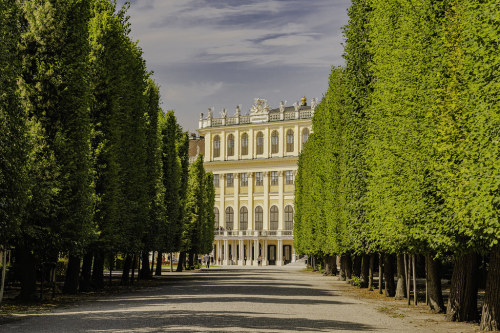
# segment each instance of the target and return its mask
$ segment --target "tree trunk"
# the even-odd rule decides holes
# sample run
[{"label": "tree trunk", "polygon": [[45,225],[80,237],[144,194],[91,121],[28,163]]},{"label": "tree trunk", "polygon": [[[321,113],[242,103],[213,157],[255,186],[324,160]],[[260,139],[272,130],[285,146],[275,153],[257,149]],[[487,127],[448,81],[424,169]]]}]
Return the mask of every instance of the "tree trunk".
[{"label": "tree trunk", "polygon": [[152,272],[154,271],[154,261],[155,251],[152,251],[152,260],[151,264],[150,273],[152,276]]},{"label": "tree trunk", "polygon": [[0,295],[0,304],[2,303],[4,291],[5,283],[6,272],[7,260],[7,249],[6,247],[2,249],[2,271],[1,276]]},{"label": "tree trunk", "polygon": [[127,254],[123,265],[123,269],[122,273],[121,284],[125,286],[129,286],[130,282],[129,272],[130,274],[130,268],[132,264],[132,259],[131,255]]},{"label": "tree trunk", "polygon": [[332,255],[330,255],[325,257],[325,266],[324,275],[326,275],[330,276],[335,275],[336,267],[336,257]]},{"label": "tree trunk", "polygon": [[378,283],[379,294],[382,294],[383,292],[383,254],[381,253],[379,253],[379,261],[378,278],[379,278]]},{"label": "tree trunk", "polygon": [[192,250],[190,251],[189,252],[188,261],[188,265],[190,270],[193,269],[194,269],[194,260],[195,254]]},{"label": "tree trunk", "polygon": [[100,250],[99,250],[94,253],[94,259],[92,275],[92,284],[94,288],[99,289],[99,290],[104,288],[104,253]]},{"label": "tree trunk", "polygon": [[87,250],[87,251],[83,258],[82,268],[81,273],[81,277],[79,287],[80,292],[85,292],[90,291],[92,290],[91,281],[91,271],[92,265],[93,253],[91,250]]},{"label": "tree trunk", "polygon": [[115,257],[114,255],[110,255],[109,258],[109,285],[111,288],[112,284],[112,272],[114,267],[115,261]]},{"label": "tree trunk", "polygon": [[158,251],[157,256],[157,263],[156,267],[155,276],[161,276],[162,268],[163,259],[163,255],[162,252]]},{"label": "tree trunk", "polygon": [[397,282],[395,295],[395,299],[402,299],[406,297],[406,283],[405,274],[404,255],[402,254],[397,254]]},{"label": "tree trunk", "polygon": [[362,256],[361,276],[360,279],[360,287],[363,288],[368,288],[369,282],[369,276],[370,264],[371,256],[366,254]]},{"label": "tree trunk", "polygon": [[185,251],[181,251],[179,256],[178,263],[176,271],[178,272],[182,272],[183,270],[183,263],[185,260],[186,253]]},{"label": "tree trunk", "polygon": [[174,253],[170,252],[170,272],[173,272],[173,254]]},{"label": "tree trunk", "polygon": [[451,283],[450,292],[446,315],[447,318],[452,321],[476,321],[478,313],[477,304],[478,283],[479,257],[477,254],[472,252],[455,259]]},{"label": "tree trunk", "polygon": [[413,284],[414,302],[415,307],[418,303],[418,291],[416,281],[416,258],[415,254],[412,254],[411,256],[412,260],[412,264],[413,280]]},{"label": "tree trunk", "polygon": [[36,295],[36,277],[35,260],[34,256],[29,249],[21,246],[16,248],[15,254],[16,258],[16,275],[19,280],[21,284],[21,291],[17,298],[23,300],[31,300],[35,299]]},{"label": "tree trunk", "polygon": [[361,275],[361,271],[362,257],[359,255],[355,255],[353,259],[352,268],[352,275],[356,277],[360,277]]},{"label": "tree trunk", "polygon": [[426,276],[427,292],[427,299],[430,309],[438,313],[444,313],[445,311],[444,303],[443,299],[441,283],[441,271],[440,262],[434,259],[431,254],[427,253],[425,256]]},{"label": "tree trunk", "polygon": [[482,310],[481,325],[480,323],[481,330],[489,331],[500,330],[500,246],[496,245],[491,251],[489,265],[484,302]]},{"label": "tree trunk", "polygon": [[393,256],[388,254],[387,253],[384,257],[384,269],[385,291],[385,295],[388,297],[394,297],[395,293],[394,269],[393,264]]},{"label": "tree trunk", "polygon": [[346,281],[346,262],[345,255],[341,255],[340,260],[340,272],[339,277],[341,281]]},{"label": "tree trunk", "polygon": [[151,277],[151,272],[149,264],[149,252],[147,251],[143,251],[142,254],[142,265],[141,269],[139,273],[139,277],[142,279],[150,279]]},{"label": "tree trunk", "polygon": [[372,290],[374,285],[373,280],[374,274],[375,256],[376,255],[372,254],[369,257],[369,267],[368,280],[368,284],[367,289],[368,287],[371,291]]},{"label": "tree trunk", "polygon": [[135,254],[134,253],[132,261],[131,276],[130,282],[132,286],[134,284],[134,280],[135,270],[137,266],[137,255]]},{"label": "tree trunk", "polygon": [[80,269],[80,265],[81,257],[73,255],[69,255],[68,261],[68,265],[66,273],[65,282],[63,288],[63,294],[76,294],[78,290],[78,284]]},{"label": "tree trunk", "polygon": [[352,279],[352,268],[353,264],[350,253],[349,255],[348,253],[346,256],[345,254],[345,269],[346,279],[350,284],[350,280]]}]

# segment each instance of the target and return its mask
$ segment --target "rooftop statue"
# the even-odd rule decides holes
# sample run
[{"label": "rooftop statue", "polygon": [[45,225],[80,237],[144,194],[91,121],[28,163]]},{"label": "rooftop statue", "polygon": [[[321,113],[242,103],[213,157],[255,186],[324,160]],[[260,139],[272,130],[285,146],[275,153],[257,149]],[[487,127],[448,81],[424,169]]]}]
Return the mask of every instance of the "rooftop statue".
[{"label": "rooftop statue", "polygon": [[269,111],[269,105],[267,104],[267,100],[258,98],[255,98],[254,100],[254,104],[251,109],[251,113],[264,113]]},{"label": "rooftop statue", "polygon": [[279,109],[280,107],[280,112],[284,112],[285,109],[286,101],[282,101],[280,102],[280,106]]}]

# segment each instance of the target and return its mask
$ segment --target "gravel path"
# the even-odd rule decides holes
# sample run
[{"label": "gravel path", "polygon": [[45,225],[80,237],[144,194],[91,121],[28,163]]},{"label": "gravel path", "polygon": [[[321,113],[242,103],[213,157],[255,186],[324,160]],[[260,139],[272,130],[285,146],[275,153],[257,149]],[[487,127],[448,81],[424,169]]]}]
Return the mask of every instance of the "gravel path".
[{"label": "gravel path", "polygon": [[[398,318],[381,312],[377,305],[372,302],[347,296],[340,282],[317,274],[299,271],[300,266],[291,266],[286,269],[275,269],[271,268],[230,270],[217,269],[194,273],[166,273],[170,284],[137,292],[79,304],[65,309],[58,309],[48,314],[23,319],[0,326],[0,332],[38,332],[166,332],[288,332],[292,331],[327,332],[356,332],[363,331],[386,332],[443,332],[437,328],[431,329],[406,318]],[[339,288],[335,288],[335,283],[339,284]]]}]

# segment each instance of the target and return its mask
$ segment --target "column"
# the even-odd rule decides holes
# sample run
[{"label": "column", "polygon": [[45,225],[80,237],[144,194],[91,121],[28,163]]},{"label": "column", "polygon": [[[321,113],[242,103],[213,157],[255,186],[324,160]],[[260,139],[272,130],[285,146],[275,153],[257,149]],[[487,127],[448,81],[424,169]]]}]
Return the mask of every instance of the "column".
[{"label": "column", "polygon": [[251,240],[248,240],[246,246],[247,246],[245,254],[247,261],[246,259],[245,265],[251,265],[251,248],[252,244]]},{"label": "column", "polygon": [[223,260],[223,258],[221,258],[222,254],[222,248],[221,248],[223,245],[223,241],[219,240],[217,242],[217,258],[215,258],[215,264],[218,264],[216,265],[222,264]]},{"label": "column", "polygon": [[234,230],[238,231],[239,229],[239,189],[240,185],[239,180],[240,182],[240,176],[237,172],[233,174],[234,180],[234,196],[233,194],[234,202]]},{"label": "column", "polygon": [[248,208],[248,221],[249,225],[248,229],[253,231],[255,228],[253,214],[254,214],[253,195],[253,172],[248,172]]},{"label": "column", "polygon": [[235,158],[239,160],[240,158],[240,147],[241,141],[239,129],[236,129],[236,132],[234,133],[235,137],[235,148],[234,150],[235,154]]},{"label": "column", "polygon": [[258,265],[259,249],[259,243],[258,239],[255,239],[254,242],[254,250],[253,248],[254,259],[252,263],[252,265],[256,266]]},{"label": "column", "polygon": [[283,264],[283,241],[282,239],[278,239],[277,252],[276,264],[279,266],[282,266]]},{"label": "column", "polygon": [[253,128],[250,128],[248,132],[249,138],[249,157],[250,159],[254,159],[255,158],[254,147],[254,132]]},{"label": "column", "polygon": [[284,171],[279,171],[278,174],[278,192],[279,196],[278,197],[279,201],[278,206],[279,206],[278,221],[279,225],[278,226],[278,230],[283,230],[284,228]]},{"label": "column", "polygon": [[220,133],[220,152],[221,160],[225,160],[227,159],[226,152],[226,148],[225,150],[226,144],[226,134],[224,130]]},{"label": "column", "polygon": [[219,218],[220,220],[219,225],[225,229],[223,230],[226,230],[225,217],[225,194],[226,178],[226,174],[220,174],[219,179],[219,186],[220,190],[219,197]]},{"label": "column", "polygon": [[269,127],[266,127],[264,131],[263,130],[264,138],[264,152],[263,156],[264,156],[267,158],[271,157],[270,156],[270,134]]},{"label": "column", "polygon": [[284,157],[286,146],[286,134],[283,125],[281,125],[279,131],[280,135],[279,136],[280,141],[279,142],[279,157]]},{"label": "column", "polygon": [[294,156],[298,156],[299,152],[299,143],[300,137],[299,128],[298,124],[294,126]]},{"label": "column", "polygon": [[269,230],[269,178],[268,176],[269,172],[264,170],[263,175],[264,189],[264,193],[263,216],[263,220],[264,224],[263,226],[263,230]]},{"label": "column", "polygon": [[239,239],[238,241],[239,249],[239,253],[238,264],[239,266],[243,266],[244,258],[244,243],[242,239]]},{"label": "column", "polygon": [[262,264],[263,266],[267,266],[268,264],[267,243],[267,239],[264,239],[263,243],[263,247],[262,252],[263,253],[262,260]]},{"label": "column", "polygon": [[224,254],[223,265],[228,265],[229,263],[229,243],[227,239],[225,239],[224,242]]}]

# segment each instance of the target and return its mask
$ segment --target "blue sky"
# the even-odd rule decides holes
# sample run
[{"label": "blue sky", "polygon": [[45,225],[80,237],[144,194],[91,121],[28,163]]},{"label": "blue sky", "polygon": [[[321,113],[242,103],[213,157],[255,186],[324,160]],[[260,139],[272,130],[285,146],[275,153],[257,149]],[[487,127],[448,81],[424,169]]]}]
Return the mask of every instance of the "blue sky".
[{"label": "blue sky", "polygon": [[[133,0],[128,12],[132,26],[132,38],[140,43],[149,69],[154,71],[154,78],[161,88],[163,110],[175,110],[178,120],[185,130],[196,131],[200,112],[206,115],[208,107],[215,107],[214,117],[225,107],[232,116],[238,103],[243,113],[251,108],[255,97],[267,99],[271,107],[277,107],[282,99],[290,106],[304,95],[309,99],[322,97],[326,90],[331,66],[342,65],[342,26],[347,23],[347,11],[350,1],[344,0]],[[126,1],[118,0],[118,6],[122,5]]]}]

